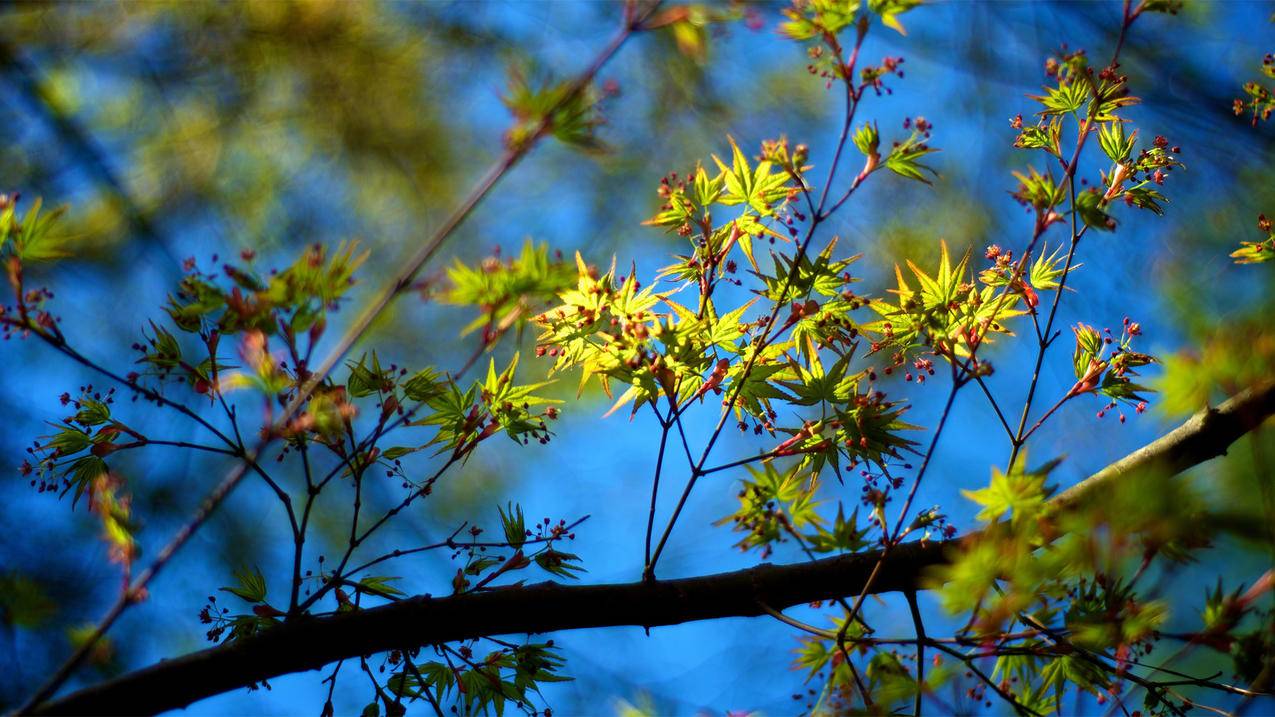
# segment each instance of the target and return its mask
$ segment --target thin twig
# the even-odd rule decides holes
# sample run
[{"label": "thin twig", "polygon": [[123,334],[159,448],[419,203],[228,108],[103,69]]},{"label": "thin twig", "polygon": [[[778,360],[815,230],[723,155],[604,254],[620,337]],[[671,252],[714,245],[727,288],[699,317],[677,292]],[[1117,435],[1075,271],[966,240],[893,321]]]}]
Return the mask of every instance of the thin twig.
[{"label": "thin twig", "polygon": [[[854,67],[864,35],[860,32],[850,61],[841,60],[841,52],[836,53],[844,70],[844,81],[847,86],[845,116],[836,145],[833,162],[830,166],[815,213],[810,216],[810,223],[796,253],[792,270],[788,274],[762,330],[762,334],[756,342],[723,405],[723,409],[699,459],[690,465],[691,472],[686,484],[653,554],[642,571],[645,580],[654,580],[656,566],[687,501],[699,478],[704,474],[703,469],[755,364],[763,351],[778,335],[772,337],[781,310],[787,305],[788,295],[798,272],[796,268],[804,258],[818,228],[828,215],[821,213],[826,203],[840,158],[859,105],[859,96],[854,90],[852,80]],[[680,419],[680,409],[673,414],[675,420]],[[862,180],[856,180],[854,187]]]},{"label": "thin twig", "polygon": [[914,625],[917,640],[916,649],[917,674],[916,679],[916,693],[914,703],[914,717],[921,717],[922,703],[925,690],[925,655],[924,650],[927,638],[922,617],[920,613],[915,591],[906,591],[905,595]]},{"label": "thin twig", "polygon": [[1015,435],[1001,409],[983,378],[983,377],[976,374],[973,378],[983,391],[1010,440],[1014,440]]}]

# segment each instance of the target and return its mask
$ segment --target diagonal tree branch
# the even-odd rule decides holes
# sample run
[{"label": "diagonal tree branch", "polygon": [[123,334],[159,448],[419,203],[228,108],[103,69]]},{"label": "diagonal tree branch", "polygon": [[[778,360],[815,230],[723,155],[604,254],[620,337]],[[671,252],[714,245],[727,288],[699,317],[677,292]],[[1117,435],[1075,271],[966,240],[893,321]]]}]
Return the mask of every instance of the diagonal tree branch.
[{"label": "diagonal tree branch", "polygon": [[[375,608],[330,617],[297,619],[257,636],[162,662],[36,707],[36,714],[138,714],[179,708],[201,699],[289,673],[317,669],[341,659],[399,648],[406,644],[423,645],[485,636],[626,625],[648,627],[727,617],[748,617],[801,604],[859,593],[880,558],[876,551],[780,566],[765,564],[745,570],[676,580],[602,585],[568,586],[550,583],[435,599],[426,595]],[[1052,500],[1055,508],[1074,508],[1131,472],[1160,467],[1165,478],[1220,455],[1235,441],[1275,414],[1274,381],[1244,391],[1214,409],[1203,410],[1169,433],[1101,470]],[[915,590],[929,567],[943,563],[957,541],[904,544],[892,549],[872,587],[874,593]]]}]

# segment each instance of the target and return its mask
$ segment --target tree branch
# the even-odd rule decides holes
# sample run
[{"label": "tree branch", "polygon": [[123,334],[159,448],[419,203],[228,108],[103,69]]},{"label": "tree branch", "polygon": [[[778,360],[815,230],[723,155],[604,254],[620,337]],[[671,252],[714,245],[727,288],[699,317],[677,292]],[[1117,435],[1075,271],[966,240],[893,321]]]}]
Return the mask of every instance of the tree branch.
[{"label": "tree branch", "polygon": [[[881,556],[874,551],[782,566],[767,564],[739,571],[676,580],[619,584],[570,586],[548,583],[435,599],[424,595],[379,607],[328,617],[294,619],[261,635],[162,662],[38,706],[36,714],[84,714],[152,713],[182,707],[201,699],[289,673],[317,669],[342,659],[400,648],[407,644],[424,645],[487,636],[627,625],[647,627],[729,617],[750,617],[800,604],[858,594]],[[1215,408],[1202,411],[1166,435],[1096,473],[1051,501],[1056,508],[1073,508],[1130,472],[1161,465],[1165,478],[1222,454],[1234,442],[1275,413],[1274,382],[1248,389]],[[957,541],[901,544],[891,550],[872,586],[872,593],[915,590],[929,567],[941,564]]]},{"label": "tree branch", "polygon": [[[275,425],[286,426],[303,408],[309,398],[382,313],[412,282],[425,265],[507,173],[543,138],[551,135],[556,114],[587,89],[598,73],[660,5],[662,0],[654,0],[638,12],[634,3],[626,3],[623,24],[605,48],[547,109],[529,139],[505,151],[427,241],[420,245],[340,338],[328,357],[306,377],[298,377],[295,392],[285,406]],[[136,581],[126,584],[120,595],[88,636],[30,699],[18,709],[22,712],[33,710],[54,695],[86,660],[93,648],[125,611],[138,602],[151,581],[239,485],[249,469],[279,435],[272,431],[264,434],[250,452],[238,446],[243,459],[214,487],[188,522],[180,528]],[[289,517],[295,526],[295,518],[289,507]]]}]

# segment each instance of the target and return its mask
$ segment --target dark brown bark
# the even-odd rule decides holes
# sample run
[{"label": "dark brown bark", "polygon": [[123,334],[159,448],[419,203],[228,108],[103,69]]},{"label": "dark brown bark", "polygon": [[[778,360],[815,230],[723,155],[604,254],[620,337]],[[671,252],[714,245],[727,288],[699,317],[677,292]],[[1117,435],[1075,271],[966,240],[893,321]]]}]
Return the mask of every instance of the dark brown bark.
[{"label": "dark brown bark", "polygon": [[[257,637],[168,660],[41,705],[38,714],[138,714],[179,708],[204,698],[289,673],[318,669],[339,659],[395,649],[477,637],[625,625],[648,627],[727,617],[747,617],[765,614],[762,605],[775,609],[860,593],[880,554],[867,552],[784,566],[766,564],[734,572],[650,583],[568,586],[550,583],[442,598],[417,597],[389,605],[336,616],[294,620]],[[1095,491],[1132,471],[1158,466],[1167,477],[1224,453],[1229,445],[1275,413],[1275,383],[1243,392],[1215,409],[1201,412],[1158,440],[1134,452],[1059,495],[1053,502],[1059,508],[1076,507]],[[892,550],[871,590],[876,593],[915,589],[929,567],[943,562],[952,543],[909,543]]]}]

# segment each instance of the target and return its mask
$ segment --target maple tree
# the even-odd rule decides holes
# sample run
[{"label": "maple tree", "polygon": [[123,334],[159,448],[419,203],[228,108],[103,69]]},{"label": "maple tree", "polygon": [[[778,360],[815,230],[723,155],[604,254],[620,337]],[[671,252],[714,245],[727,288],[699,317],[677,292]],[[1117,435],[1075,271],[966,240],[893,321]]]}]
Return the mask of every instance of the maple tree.
[{"label": "maple tree", "polygon": [[[571,678],[572,663],[546,632],[620,625],[650,627],[733,616],[784,622],[801,638],[793,663],[811,692],[793,704],[806,713],[1059,712],[1065,702],[1112,713],[1173,715],[1270,703],[1275,659],[1275,573],[1269,570],[1189,596],[1168,595],[1160,582],[1222,540],[1272,547],[1268,530],[1204,499],[1179,473],[1224,453],[1275,413],[1274,350],[1237,346],[1232,332],[1203,347],[1246,364],[1152,354],[1141,322],[1125,317],[1119,331],[1059,320],[1063,299],[1084,306],[1088,297],[1067,287],[1089,242],[1119,235],[1133,216],[1167,217],[1184,149],[1128,117],[1139,101],[1119,59],[1130,34],[1181,10],[1172,0],[1124,1],[1112,48],[1065,51],[1045,61],[1046,85],[1010,121],[1021,167],[1005,187],[1026,214],[1019,233],[973,253],[934,239],[925,259],[894,263],[888,288],[876,286],[857,242],[827,231],[866,185],[939,183],[935,122],[918,115],[887,131],[873,113],[905,72],[900,56],[873,63],[861,52],[868,36],[884,31],[902,36],[917,0],[797,0],[783,9],[778,32],[807,51],[807,72],[844,104],[826,152],[780,135],[749,148],[727,135],[709,157],[673,158],[645,232],[675,247],[668,264],[645,276],[623,257],[572,256],[529,238],[518,253],[451,263],[431,278],[423,274],[448,240],[516,165],[550,139],[583,152],[602,152],[603,109],[616,90],[596,78],[632,35],[669,32],[683,53],[701,57],[716,25],[755,18],[753,10],[629,2],[615,6],[620,28],[578,75],[562,80],[518,66],[503,99],[513,117],[496,162],[430,235],[411,246],[381,282],[364,276],[370,252],[356,241],[311,244],[279,269],[247,249],[232,260],[188,258],[179,281],[133,340],[131,365],[100,361],[62,324],[56,265],[74,253],[65,213],[14,193],[0,197],[0,250],[13,296],[0,314],[6,338],[38,343],[98,376],[59,400],[66,411],[32,442],[20,470],[34,489],[94,516],[120,584],[105,617],[78,634],[72,654],[17,706],[20,713],[157,712],[301,670],[322,669],[328,715],[339,680],[367,682],[366,714],[554,712],[541,688]],[[592,539],[587,516],[534,520],[513,500],[493,500],[487,521],[450,520],[446,539],[386,549],[379,537],[498,442],[552,452],[556,423],[594,389],[608,396],[607,421],[652,417],[658,429],[638,511],[645,515],[641,572],[628,584],[592,584],[576,544]],[[259,489],[288,534],[283,572],[248,561],[223,577],[194,616],[211,647],[68,691],[67,682],[109,649],[112,626],[151,596],[152,584],[170,565],[198,558],[192,539],[236,492]],[[1038,438],[1057,413],[1083,403],[1108,423],[1144,413],[1160,391],[1196,415],[1171,432],[1061,492],[1054,480],[1067,452]],[[150,449],[215,455],[224,473],[152,557],[142,551],[136,482],[119,461]],[[741,551],[764,558],[795,549],[796,561],[671,579],[661,569],[694,498],[724,486],[732,475],[738,506],[716,522]],[[976,469],[960,493],[977,508],[977,528],[964,532],[927,495],[957,401],[986,403],[996,420],[986,429],[1006,455]],[[367,336],[391,306],[419,294],[466,312],[458,338],[472,345],[449,367],[399,363]],[[993,383],[992,354],[1032,367],[1021,407]],[[409,595],[399,575],[440,557],[447,596]],[[1259,264],[1275,256],[1270,220],[1259,217],[1263,241],[1239,240],[1235,263]],[[899,637],[867,601],[897,592],[912,632]],[[1048,362],[1070,364],[1072,386],[1047,398],[1040,377]],[[921,391],[939,393],[941,409],[929,424],[909,415]],[[137,424],[129,401],[159,407],[169,420]],[[1253,121],[1269,114],[1269,93],[1247,88]],[[1177,665],[1177,658],[1207,652],[1212,670]],[[171,437],[177,420],[194,423],[200,438]],[[362,303],[353,301],[360,280],[382,287]],[[924,615],[917,593],[933,592],[940,610]],[[1209,409],[1213,385],[1227,386],[1230,398]],[[31,585],[14,576],[5,589],[16,596]]]}]

